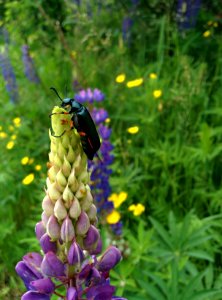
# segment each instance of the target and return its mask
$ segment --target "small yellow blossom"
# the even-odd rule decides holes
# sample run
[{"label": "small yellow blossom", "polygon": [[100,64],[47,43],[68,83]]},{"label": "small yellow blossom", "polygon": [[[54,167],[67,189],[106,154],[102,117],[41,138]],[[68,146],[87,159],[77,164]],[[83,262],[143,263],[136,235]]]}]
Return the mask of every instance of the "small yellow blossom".
[{"label": "small yellow blossom", "polygon": [[133,134],[134,134],[138,133],[139,129],[139,127],[138,126],[135,126],[131,127],[127,129],[128,133]]},{"label": "small yellow blossom", "polygon": [[15,134],[11,136],[11,140],[16,140],[17,136],[17,134],[16,136]]},{"label": "small yellow blossom", "polygon": [[25,177],[22,181],[23,184],[25,185],[29,185],[34,179],[34,175],[35,174],[31,173]]},{"label": "small yellow blossom", "polygon": [[145,210],[145,206],[143,204],[139,203],[135,205],[135,204],[130,205],[128,209],[128,210],[133,212],[134,216],[138,216],[142,214]]},{"label": "small yellow blossom", "polygon": [[77,57],[77,52],[75,51],[71,51],[71,54],[72,58],[76,59]]},{"label": "small yellow blossom", "polygon": [[211,32],[212,31],[208,30],[203,33],[203,37],[207,38],[208,37],[211,35]]},{"label": "small yellow blossom", "polygon": [[32,159],[31,157],[29,160],[29,165],[31,165],[34,161],[33,157]]},{"label": "small yellow blossom", "polygon": [[214,22],[213,25],[214,27],[218,27],[218,22]]},{"label": "small yellow blossom", "polygon": [[35,169],[36,171],[40,171],[42,168],[42,166],[38,164],[38,165],[35,166]]},{"label": "small yellow blossom", "polygon": [[132,142],[131,138],[130,140],[129,138],[127,141],[128,144],[131,144]]},{"label": "small yellow blossom", "polygon": [[121,83],[125,81],[126,75],[125,74],[121,74],[117,76],[115,80],[117,83]]},{"label": "small yellow blossom", "polygon": [[160,113],[163,109],[163,103],[161,101],[158,105],[158,111],[160,111]]},{"label": "small yellow blossom", "polygon": [[6,138],[7,136],[8,135],[4,132],[0,132],[0,138]]},{"label": "small yellow blossom", "polygon": [[108,224],[114,224],[118,223],[121,217],[119,212],[115,210],[113,210],[108,216],[107,214],[106,220]]},{"label": "small yellow blossom", "polygon": [[143,78],[138,78],[140,79],[136,79],[132,81],[127,82],[127,84],[126,84],[128,88],[131,88],[136,87],[142,85],[143,81]]},{"label": "small yellow blossom", "polygon": [[155,73],[150,73],[149,76],[150,79],[156,79],[157,78],[157,74]]},{"label": "small yellow blossom", "polygon": [[11,125],[8,127],[9,131],[14,131],[14,126]]},{"label": "small yellow blossom", "polygon": [[19,127],[21,124],[21,119],[18,117],[17,117],[13,119],[13,122],[16,127]]},{"label": "small yellow blossom", "polygon": [[207,24],[209,26],[210,26],[214,23],[212,21],[208,21]]},{"label": "small yellow blossom", "polygon": [[106,118],[105,121],[105,123],[108,123],[106,124],[110,123],[111,119],[110,121],[110,118]]},{"label": "small yellow blossom", "polygon": [[162,90],[154,90],[153,93],[153,97],[156,98],[156,99],[161,97],[162,95]]},{"label": "small yellow blossom", "polygon": [[6,146],[7,149],[10,150],[14,147],[14,142],[13,141],[9,141]]},{"label": "small yellow blossom", "polygon": [[2,126],[0,126],[0,132],[2,130]]},{"label": "small yellow blossom", "polygon": [[29,157],[27,156],[23,157],[21,160],[21,164],[24,165],[28,164],[29,160]]},{"label": "small yellow blossom", "polygon": [[111,194],[108,199],[108,201],[112,201],[114,205],[114,209],[115,208],[121,207],[119,206],[127,199],[128,195],[126,192],[120,192],[119,194],[115,193]]}]

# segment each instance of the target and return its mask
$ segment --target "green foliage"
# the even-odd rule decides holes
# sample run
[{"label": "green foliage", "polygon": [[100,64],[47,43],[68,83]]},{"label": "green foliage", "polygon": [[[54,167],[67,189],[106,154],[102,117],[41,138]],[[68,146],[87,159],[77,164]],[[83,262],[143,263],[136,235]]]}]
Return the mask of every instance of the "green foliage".
[{"label": "green foliage", "polygon": [[[0,243],[0,299],[18,299],[22,290],[14,273],[14,265],[28,251],[38,251],[39,247],[34,235],[34,227],[41,217],[41,202],[43,197],[47,167],[49,113],[58,100],[48,87],[55,86],[63,97],[67,85],[69,96],[74,96],[73,83],[76,79],[82,88],[97,87],[105,93],[106,99],[101,105],[108,110],[110,116],[115,157],[111,182],[113,192],[126,191],[129,196],[119,209],[124,223],[125,258],[112,274],[118,293],[135,300],[150,299],[190,300],[205,299],[221,300],[221,269],[222,265],[221,250],[222,243],[221,236],[222,189],[222,128],[221,124],[222,62],[220,0],[202,3],[195,27],[185,30],[178,30],[177,1],[140,1],[132,8],[132,1],[124,0],[91,1],[82,1],[79,7],[75,1],[54,1],[6,0],[0,2],[0,55],[7,52],[16,77],[20,99],[16,105],[10,104],[4,76],[0,75],[1,106],[0,131],[8,134],[4,139],[0,134],[0,217],[2,221],[0,225],[1,238]],[[24,73],[21,45],[28,45],[35,64],[35,70],[40,80],[39,84],[31,83]],[[123,40],[122,23],[126,16],[133,20],[129,41]],[[145,212],[138,217],[127,210],[130,205],[139,203],[145,206]],[[143,78],[143,85],[129,89],[126,83],[137,78]],[[34,173],[36,179],[28,185],[21,183],[29,173]],[[115,82],[116,76],[122,73],[126,74],[126,80],[122,83]],[[139,126],[138,134],[132,135],[126,130],[132,126]],[[35,161],[22,166],[21,159],[26,156]],[[7,149],[7,143],[12,140],[12,135],[16,135],[13,149]],[[17,117],[21,117],[21,127],[15,127],[12,120]],[[154,90],[162,90],[162,95],[158,98],[154,97]],[[41,172],[34,169],[37,163],[42,166]],[[8,32],[9,41],[4,37],[3,29]],[[156,73],[157,79],[150,78],[150,73]],[[207,38],[202,34],[207,31],[211,32]],[[103,228],[104,241],[108,232]]]}]

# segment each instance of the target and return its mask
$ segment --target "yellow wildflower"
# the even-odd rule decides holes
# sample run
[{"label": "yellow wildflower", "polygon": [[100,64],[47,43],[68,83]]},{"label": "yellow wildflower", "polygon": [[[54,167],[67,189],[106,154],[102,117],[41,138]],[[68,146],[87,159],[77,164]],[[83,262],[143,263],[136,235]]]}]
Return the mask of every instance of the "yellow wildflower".
[{"label": "yellow wildflower", "polygon": [[118,223],[121,217],[119,212],[115,210],[113,210],[108,216],[107,214],[106,220],[108,224],[114,224]]},{"label": "yellow wildflower", "polygon": [[110,118],[106,118],[105,121],[105,123],[110,123],[111,119],[110,121]]},{"label": "yellow wildflower", "polygon": [[17,117],[13,119],[13,122],[16,127],[19,127],[21,124],[21,119],[18,117]]},{"label": "yellow wildflower", "polygon": [[130,205],[128,209],[128,210],[133,212],[134,216],[138,216],[142,214],[145,210],[145,206],[143,204],[139,203],[135,205],[135,204]]},{"label": "yellow wildflower", "polygon": [[126,77],[125,74],[121,74],[117,76],[115,80],[117,83],[121,83],[124,82]]},{"label": "yellow wildflower", "polygon": [[208,21],[207,24],[209,26],[210,26],[214,23],[212,21]]},{"label": "yellow wildflower", "polygon": [[158,89],[160,90],[154,90],[153,93],[153,97],[156,98],[156,99],[161,97],[162,95],[162,90]]},{"label": "yellow wildflower", "polygon": [[75,51],[71,51],[71,54],[72,58],[76,59],[77,57],[77,52]]},{"label": "yellow wildflower", "polygon": [[158,105],[158,111],[160,111],[160,113],[163,109],[163,103],[161,101]]},{"label": "yellow wildflower", "polygon": [[21,164],[24,165],[28,164],[29,160],[29,157],[27,156],[23,157],[21,160]]},{"label": "yellow wildflower", "polygon": [[150,73],[149,76],[150,79],[156,79],[157,78],[157,74],[155,73]]},{"label": "yellow wildflower", "polygon": [[0,130],[2,130],[2,126],[0,126]]},{"label": "yellow wildflower", "polygon": [[109,196],[108,201],[112,201],[114,205],[114,208],[118,208],[127,198],[128,194],[125,192],[121,192],[118,194],[114,193]]},{"label": "yellow wildflower", "polygon": [[208,30],[203,33],[203,37],[207,38],[208,37],[211,35],[211,32],[212,31]]},{"label": "yellow wildflower", "polygon": [[10,150],[14,147],[14,142],[13,141],[9,141],[6,146],[7,149]]},{"label": "yellow wildflower", "polygon": [[0,132],[0,138],[6,138],[7,136],[8,135],[4,132]]},{"label": "yellow wildflower", "polygon": [[11,125],[7,128],[11,131],[14,131],[14,126]]},{"label": "yellow wildflower", "polygon": [[15,134],[11,136],[12,141],[13,140],[16,140],[17,136],[17,134],[16,136]]},{"label": "yellow wildflower", "polygon": [[38,164],[38,165],[35,166],[35,169],[36,171],[40,171],[42,168],[42,166]]},{"label": "yellow wildflower", "polygon": [[131,144],[132,142],[131,138],[130,140],[129,138],[127,141],[128,144]]},{"label": "yellow wildflower", "polygon": [[218,27],[218,22],[214,22],[213,25],[214,27]]},{"label": "yellow wildflower", "polygon": [[29,165],[31,165],[34,161],[33,157],[32,159],[31,157],[29,160]]},{"label": "yellow wildflower", "polygon": [[31,173],[25,177],[22,181],[23,184],[25,185],[29,185],[34,179],[34,175],[35,174]]},{"label": "yellow wildflower", "polygon": [[139,86],[143,83],[143,78],[138,78],[140,79],[136,79],[132,81],[127,82],[127,84],[126,84],[128,88],[131,88]]},{"label": "yellow wildflower", "polygon": [[134,134],[138,133],[139,129],[139,127],[138,126],[134,126],[127,129],[127,130],[130,134]]}]

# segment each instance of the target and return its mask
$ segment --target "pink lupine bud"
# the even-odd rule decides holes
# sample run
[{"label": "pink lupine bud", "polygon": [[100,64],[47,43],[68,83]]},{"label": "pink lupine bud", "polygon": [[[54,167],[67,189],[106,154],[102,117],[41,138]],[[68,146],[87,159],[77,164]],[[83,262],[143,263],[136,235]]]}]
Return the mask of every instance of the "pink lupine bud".
[{"label": "pink lupine bud", "polygon": [[60,186],[64,186],[62,187],[66,186],[67,182],[67,181],[61,170],[62,169],[60,169],[56,176],[56,180]]},{"label": "pink lupine bud", "polygon": [[67,157],[64,157],[64,161],[62,165],[62,171],[63,173],[67,178],[70,174],[71,170],[71,166],[69,162],[66,158]]},{"label": "pink lupine bud", "polygon": [[51,277],[60,277],[65,275],[64,272],[64,266],[62,262],[56,255],[56,254],[50,251],[46,253],[41,264],[41,270],[44,275]]},{"label": "pink lupine bud", "polygon": [[56,217],[53,215],[51,215],[47,223],[46,229],[47,233],[50,237],[52,241],[55,240],[59,239],[60,235],[60,226],[58,222]]},{"label": "pink lupine bud", "polygon": [[67,215],[67,211],[61,197],[56,201],[54,208],[54,213],[56,217],[59,221],[65,219],[65,218]]},{"label": "pink lupine bud", "polygon": [[49,216],[48,217],[44,211],[43,212],[41,216],[42,221],[45,227],[46,227],[48,222]]},{"label": "pink lupine bud", "polygon": [[86,236],[83,240],[84,249],[88,250],[92,250],[96,248],[98,241],[100,237],[100,235],[98,229],[92,225],[90,225],[89,230],[87,232]]},{"label": "pink lupine bud", "polygon": [[76,197],[74,197],[71,207],[70,206],[69,214],[71,218],[76,219],[80,216],[81,212],[81,208],[78,200]]},{"label": "pink lupine bud", "polygon": [[66,298],[68,300],[78,300],[78,295],[76,290],[77,289],[73,287],[69,287],[67,291]]},{"label": "pink lupine bud", "polygon": [[90,226],[90,222],[88,217],[87,214],[83,211],[82,211],[76,223],[76,233],[79,235],[85,235],[88,230]]},{"label": "pink lupine bud", "polygon": [[118,248],[114,247],[115,246],[110,246],[105,252],[102,256],[100,260],[99,260],[97,265],[97,269],[102,272],[108,272],[120,261],[121,257],[121,253]]},{"label": "pink lupine bud", "polygon": [[80,264],[84,259],[84,255],[82,250],[79,245],[75,242],[73,242],[69,249],[67,259],[68,257],[68,263],[71,265]]},{"label": "pink lupine bud", "polygon": [[40,242],[40,244],[42,249],[44,253],[47,253],[49,251],[55,252],[55,254],[57,250],[57,246],[56,242],[51,241],[51,239],[47,233],[46,233],[41,237]]},{"label": "pink lupine bud", "polygon": [[72,148],[70,144],[68,150],[67,158],[70,163],[73,163],[75,160],[75,156],[76,158],[75,153],[73,150],[73,146]]},{"label": "pink lupine bud", "polygon": [[93,198],[91,194],[91,191],[87,189],[86,192],[86,193],[85,197],[81,200],[81,204],[82,210],[86,211],[89,210],[93,202]]},{"label": "pink lupine bud", "polygon": [[47,216],[51,216],[53,214],[54,210],[54,205],[52,201],[51,200],[48,195],[46,195],[43,200],[42,203],[42,207],[44,211]]},{"label": "pink lupine bud", "polygon": [[97,209],[95,205],[93,204],[92,204],[89,209],[88,211],[87,209],[87,214],[90,220],[91,222],[91,220],[95,220],[95,219],[97,215]]},{"label": "pink lupine bud", "polygon": [[41,221],[37,223],[35,227],[35,231],[37,239],[40,240],[40,239],[46,232],[45,226],[44,225],[42,221]]},{"label": "pink lupine bud", "polygon": [[61,228],[61,239],[65,242],[67,243],[68,242],[72,241],[75,236],[74,227],[70,218],[67,216],[63,222]]},{"label": "pink lupine bud", "polygon": [[48,192],[50,199],[54,202],[59,198],[60,198],[61,195],[59,191],[58,190],[57,184],[55,182],[51,184],[48,188]]}]

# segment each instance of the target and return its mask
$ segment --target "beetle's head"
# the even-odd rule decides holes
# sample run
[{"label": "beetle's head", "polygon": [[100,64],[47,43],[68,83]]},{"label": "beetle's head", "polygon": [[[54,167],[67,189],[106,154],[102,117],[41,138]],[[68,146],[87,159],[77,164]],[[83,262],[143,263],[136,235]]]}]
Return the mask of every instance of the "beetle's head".
[{"label": "beetle's head", "polygon": [[69,98],[66,98],[62,100],[62,102],[61,107],[66,108],[67,108],[71,107],[73,99]]}]

